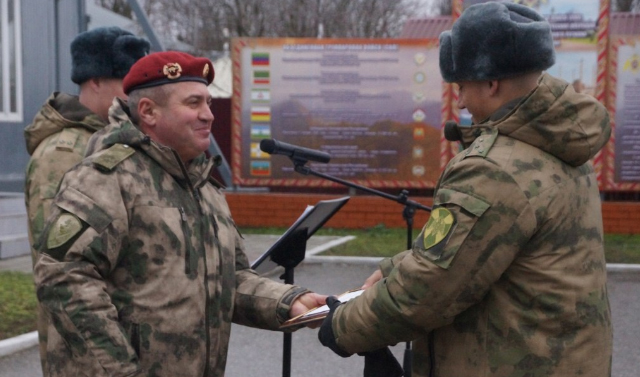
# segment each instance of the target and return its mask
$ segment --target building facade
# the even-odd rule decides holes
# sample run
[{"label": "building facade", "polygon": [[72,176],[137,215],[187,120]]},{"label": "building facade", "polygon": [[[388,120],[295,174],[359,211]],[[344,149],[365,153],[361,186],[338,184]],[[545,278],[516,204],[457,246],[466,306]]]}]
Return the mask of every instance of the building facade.
[{"label": "building facade", "polygon": [[86,30],[85,4],[83,0],[0,0],[0,112],[0,192],[22,192],[24,183],[24,170],[29,158],[24,144],[23,129],[32,119],[52,91],[61,91],[72,93],[77,93],[77,86],[70,81],[71,61],[69,46],[72,39],[81,31]]}]

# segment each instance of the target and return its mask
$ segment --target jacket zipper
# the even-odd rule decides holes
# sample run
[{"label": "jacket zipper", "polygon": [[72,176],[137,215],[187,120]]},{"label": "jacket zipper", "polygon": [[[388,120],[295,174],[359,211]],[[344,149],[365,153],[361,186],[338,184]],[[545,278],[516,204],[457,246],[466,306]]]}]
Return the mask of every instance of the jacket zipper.
[{"label": "jacket zipper", "polygon": [[[205,291],[205,322],[206,344],[206,356],[205,367],[203,373],[203,377],[208,377],[208,372],[210,368],[211,343],[210,332],[209,314],[210,312],[210,303],[208,281],[208,273],[206,253],[204,249],[204,242],[203,237],[204,233],[201,233],[201,247],[204,269],[204,273],[202,279]],[[182,161],[175,151],[173,151],[175,158],[179,165],[184,176],[197,208],[200,218],[202,218],[204,215],[200,201],[201,199],[200,195],[193,185],[189,177],[187,170]],[[204,223],[201,219],[195,221],[200,223],[201,230],[203,230]],[[185,229],[188,229],[186,221],[182,221],[185,225]],[[186,213],[184,213],[184,209],[181,210],[183,212],[186,220]]]},{"label": "jacket zipper", "polygon": [[[211,346],[210,325],[209,321],[210,311],[210,294],[208,284],[208,274],[207,257],[204,242],[204,235],[206,231],[204,221],[199,221],[201,227],[200,246],[202,252],[204,271],[203,281],[205,290],[205,318],[206,340],[206,359],[204,375],[206,377],[208,376],[208,372],[210,368]],[[192,187],[190,182],[189,182],[200,217],[202,218],[204,215],[201,204],[201,198],[198,192]]]},{"label": "jacket zipper", "polygon": [[193,247],[191,240],[191,232],[189,228],[188,219],[184,207],[179,207],[179,210],[181,218],[181,224],[184,236],[185,236],[185,274],[191,277],[193,273],[192,269]]}]

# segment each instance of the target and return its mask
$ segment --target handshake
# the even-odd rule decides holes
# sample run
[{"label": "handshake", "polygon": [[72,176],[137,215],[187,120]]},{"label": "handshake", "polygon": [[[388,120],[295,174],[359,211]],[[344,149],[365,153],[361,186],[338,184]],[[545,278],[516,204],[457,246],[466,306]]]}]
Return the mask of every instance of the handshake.
[{"label": "handshake", "polygon": [[[330,296],[326,298],[326,304],[318,306],[294,317],[282,324],[281,329],[294,328],[304,325],[313,328],[320,326],[318,334],[318,338],[322,345],[329,348],[335,353],[344,358],[349,357],[353,354],[347,352],[338,346],[333,329],[333,318],[336,311],[340,305],[358,297],[365,292],[365,290],[383,278],[381,272],[377,269],[365,282],[361,289],[352,290],[338,296]],[[373,351],[363,352],[357,354],[365,358],[364,377],[400,377],[406,375],[403,369],[388,347],[384,347]]]}]

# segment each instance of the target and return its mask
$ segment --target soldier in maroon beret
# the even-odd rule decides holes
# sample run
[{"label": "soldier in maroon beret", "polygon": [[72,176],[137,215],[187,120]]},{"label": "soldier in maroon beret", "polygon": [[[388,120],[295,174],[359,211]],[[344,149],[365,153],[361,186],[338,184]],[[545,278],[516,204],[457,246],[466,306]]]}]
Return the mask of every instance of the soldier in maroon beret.
[{"label": "soldier in maroon beret", "polygon": [[209,133],[214,117],[209,108],[210,96],[207,87],[215,77],[210,60],[176,52],[162,52],[145,56],[132,67],[123,84],[129,102],[116,101],[110,110],[111,124],[91,139],[87,158],[65,175],[38,249],[41,256],[35,269],[38,297],[53,319],[49,332],[48,366],[50,376],[223,376],[232,322],[276,331],[285,320],[324,303],[326,298],[301,287],[279,283],[259,276],[250,267],[243,244],[219,184],[209,177],[215,161],[204,154],[209,145]]}]

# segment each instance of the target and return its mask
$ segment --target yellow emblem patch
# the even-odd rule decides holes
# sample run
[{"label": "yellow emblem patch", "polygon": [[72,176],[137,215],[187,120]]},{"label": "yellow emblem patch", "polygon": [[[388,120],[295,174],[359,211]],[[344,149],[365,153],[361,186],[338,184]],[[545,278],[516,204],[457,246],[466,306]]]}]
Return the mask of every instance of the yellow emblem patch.
[{"label": "yellow emblem patch", "polygon": [[68,213],[62,213],[57,219],[49,231],[47,241],[47,249],[54,249],[62,246],[82,230],[82,222],[75,216]]},{"label": "yellow emblem patch", "polygon": [[430,217],[423,231],[423,248],[426,250],[436,245],[444,239],[445,239],[452,228],[455,221],[453,214],[447,209],[442,207],[437,208],[432,210]]}]

